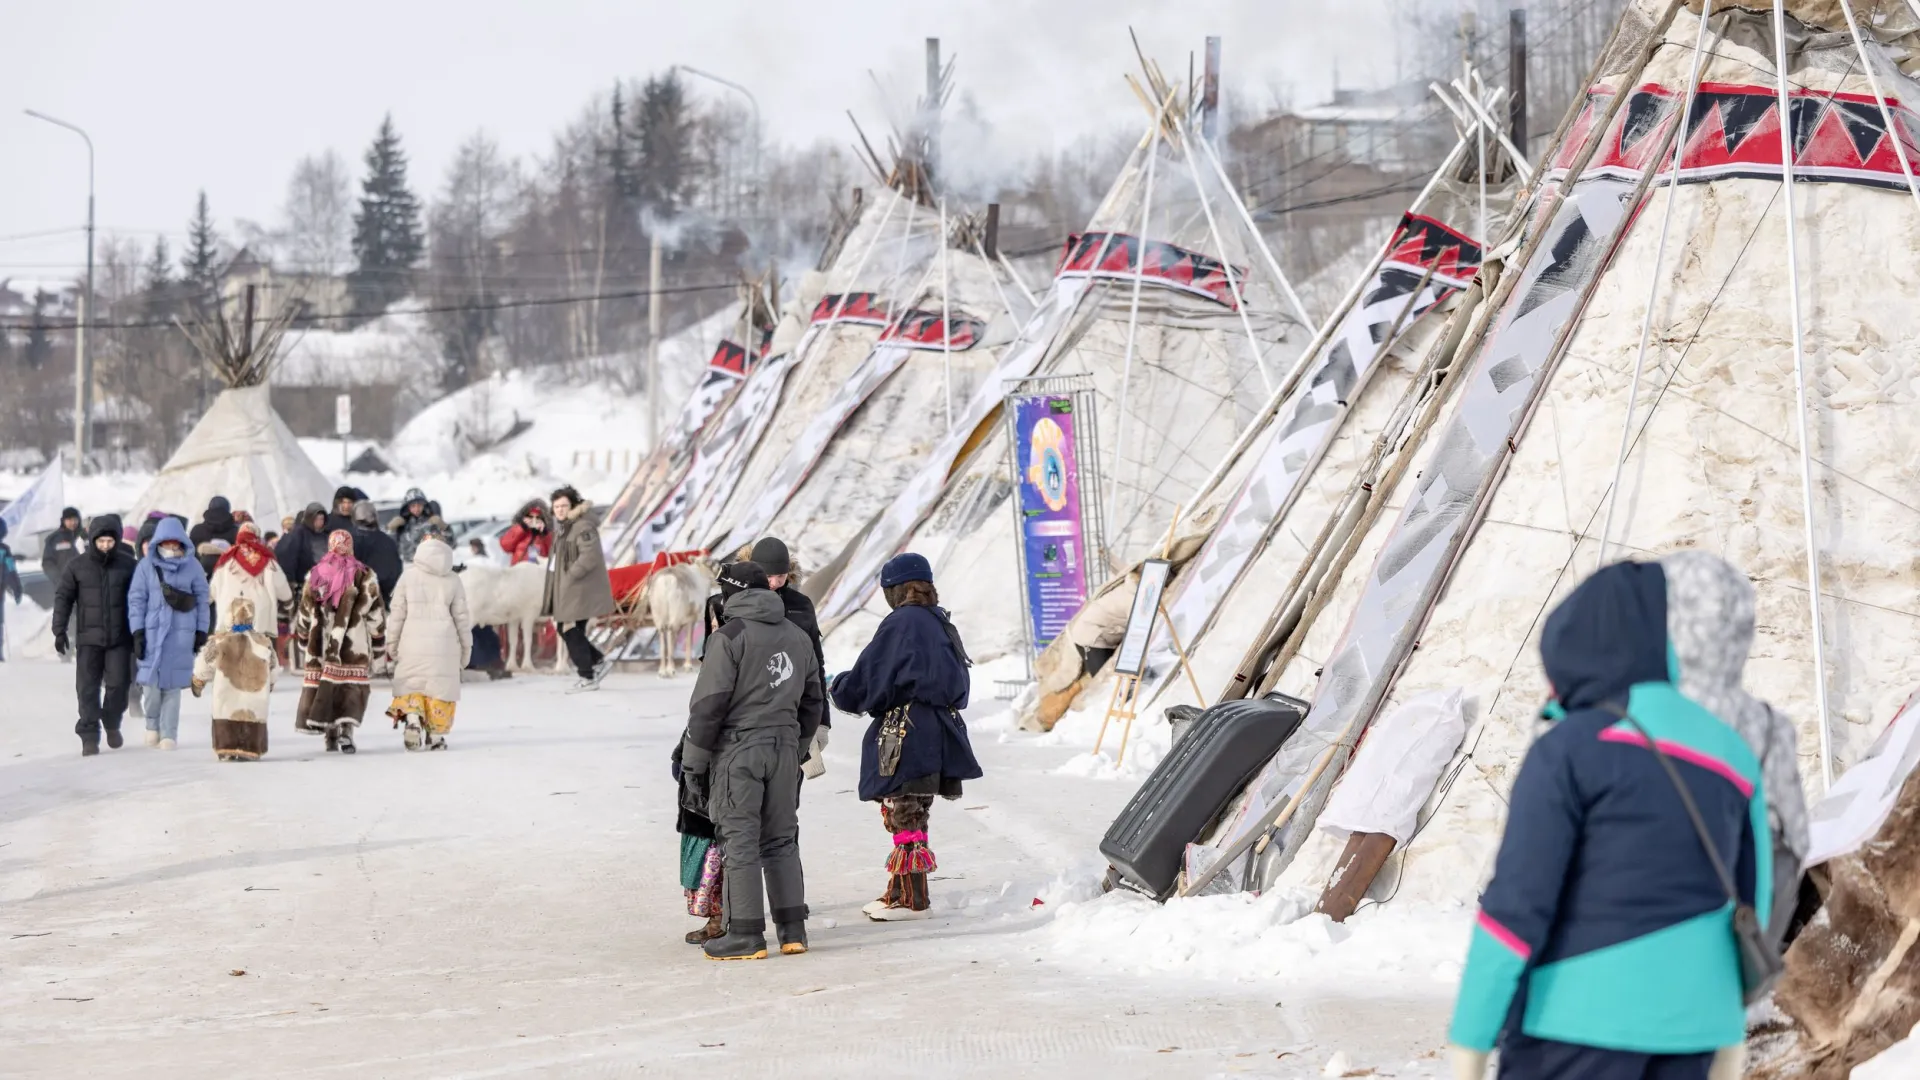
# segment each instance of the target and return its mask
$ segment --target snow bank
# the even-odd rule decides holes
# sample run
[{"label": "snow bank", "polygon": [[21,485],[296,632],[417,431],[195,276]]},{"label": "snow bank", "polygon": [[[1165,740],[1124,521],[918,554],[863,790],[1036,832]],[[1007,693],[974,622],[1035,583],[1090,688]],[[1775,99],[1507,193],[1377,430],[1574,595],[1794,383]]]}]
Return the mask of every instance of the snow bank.
[{"label": "snow bank", "polygon": [[[373,476],[355,474],[354,481],[380,500],[398,500],[410,487],[419,487],[438,501],[447,516],[465,518],[509,515],[523,503],[565,482],[577,485],[590,500],[611,500],[650,449],[647,395],[622,393],[603,385],[582,384],[575,370],[504,372],[444,397],[415,416],[391,442],[386,457],[395,472]],[[672,369],[682,368],[695,353],[690,343],[676,350]],[[683,398],[692,374],[676,374]],[[669,370],[668,350],[662,345],[662,368]]]},{"label": "snow bank", "polygon": [[1854,1068],[1851,1074],[1851,1080],[1907,1080],[1920,1074],[1920,1026],[1916,1026],[1906,1039],[1890,1047],[1871,1060]]},{"label": "snow bank", "polygon": [[1282,978],[1323,982],[1389,984],[1398,991],[1445,994],[1457,983],[1471,928],[1472,911],[1464,907],[1366,906],[1343,925],[1311,912],[1318,894],[1302,890],[1275,890],[1257,896],[1247,893],[1179,898],[1160,904],[1123,889],[1088,901],[1063,903],[1044,932],[1049,950],[1058,958],[1139,973],[1177,972],[1181,975],[1244,981]]},{"label": "snow bank", "polygon": [[292,386],[355,386],[394,384],[416,392],[439,366],[441,347],[429,324],[427,316],[416,311],[395,310],[349,330],[308,330],[289,335],[287,346],[278,361],[272,378],[275,383]]},{"label": "snow bank", "polygon": [[[75,475],[70,469],[64,476],[64,504],[75,506],[88,516],[106,512],[119,512],[131,504],[151,482],[154,474],[149,472],[110,472]],[[0,472],[0,499],[10,500],[24,493],[39,475],[38,469],[25,472]],[[28,553],[17,549],[16,555],[23,557]]]}]

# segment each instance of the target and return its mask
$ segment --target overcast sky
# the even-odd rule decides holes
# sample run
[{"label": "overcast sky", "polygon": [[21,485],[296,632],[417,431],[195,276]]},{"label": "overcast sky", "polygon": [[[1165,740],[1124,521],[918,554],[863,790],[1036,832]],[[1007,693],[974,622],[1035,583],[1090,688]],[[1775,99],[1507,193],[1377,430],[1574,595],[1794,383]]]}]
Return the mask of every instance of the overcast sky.
[{"label": "overcast sky", "polygon": [[554,132],[615,81],[689,63],[743,83],[757,95],[769,139],[790,144],[851,137],[845,109],[878,128],[882,112],[868,70],[910,95],[922,75],[924,38],[937,35],[997,144],[1021,154],[1141,119],[1143,112],[1121,79],[1136,68],[1128,26],[1169,73],[1182,72],[1208,33],[1222,34],[1228,84],[1264,101],[1285,90],[1300,104],[1325,99],[1337,69],[1342,85],[1379,85],[1392,79],[1392,50],[1379,39],[1392,0],[949,0],[939,4],[838,0],[807,3],[735,0],[310,0],[304,3],[221,0],[60,0],[9,5],[0,75],[0,279],[70,276],[84,257],[81,233],[22,239],[19,234],[71,228],[84,222],[85,153],[79,138],[21,114],[28,107],[83,125],[97,144],[98,221],[103,232],[178,241],[198,190],[205,188],[224,231],[238,218],[272,222],[297,158],[330,147],[345,153],[358,175],[361,154],[384,114],[391,111],[411,154],[415,189],[435,192],[455,145],[481,127],[517,156],[542,154]]}]

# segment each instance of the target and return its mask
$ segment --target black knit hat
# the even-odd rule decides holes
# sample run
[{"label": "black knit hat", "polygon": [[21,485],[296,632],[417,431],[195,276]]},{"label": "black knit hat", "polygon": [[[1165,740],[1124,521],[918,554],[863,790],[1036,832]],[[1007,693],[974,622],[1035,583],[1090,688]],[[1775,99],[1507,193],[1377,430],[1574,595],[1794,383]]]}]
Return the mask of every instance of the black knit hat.
[{"label": "black knit hat", "polygon": [[724,598],[730,598],[745,589],[769,589],[768,575],[756,562],[734,562],[723,567],[717,580]]},{"label": "black knit hat", "polygon": [[788,547],[782,540],[772,537],[766,537],[754,544],[749,557],[751,562],[758,565],[768,576],[791,573],[791,560]]}]

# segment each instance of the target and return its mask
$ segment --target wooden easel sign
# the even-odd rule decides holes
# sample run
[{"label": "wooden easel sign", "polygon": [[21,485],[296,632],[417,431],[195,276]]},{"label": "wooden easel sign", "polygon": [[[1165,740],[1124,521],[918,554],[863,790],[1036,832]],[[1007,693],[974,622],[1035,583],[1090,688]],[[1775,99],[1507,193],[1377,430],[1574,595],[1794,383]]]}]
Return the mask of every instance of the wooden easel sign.
[{"label": "wooden easel sign", "polygon": [[1122,642],[1112,664],[1117,678],[1093,753],[1098,753],[1109,725],[1117,718],[1124,722],[1116,768],[1123,760],[1136,710],[1142,672],[1146,663],[1148,648],[1157,617],[1164,611],[1163,596],[1171,571],[1171,562],[1161,559],[1150,559],[1143,563]]}]

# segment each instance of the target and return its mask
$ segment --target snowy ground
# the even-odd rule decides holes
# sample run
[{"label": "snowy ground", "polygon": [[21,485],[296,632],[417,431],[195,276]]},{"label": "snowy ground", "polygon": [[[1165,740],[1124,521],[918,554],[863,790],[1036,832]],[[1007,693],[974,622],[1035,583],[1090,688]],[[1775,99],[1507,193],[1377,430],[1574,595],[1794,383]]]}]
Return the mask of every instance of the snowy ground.
[{"label": "snowy ground", "polygon": [[875,812],[852,796],[855,721],[843,717],[827,776],[806,787],[802,815],[815,951],[752,964],[711,964],[686,944],[667,760],[690,684],[616,674],[600,694],[565,698],[555,677],[469,686],[449,753],[408,756],[385,726],[368,725],[359,756],[342,759],[291,730],[292,688],[275,695],[270,756],[259,764],[217,764],[209,751],[205,706],[188,699],[177,753],[144,749],[134,720],[128,747],[83,760],[71,730],[71,667],[24,660],[0,669],[0,902],[0,1037],[7,1076],[377,1075],[390,1078],[535,1075],[1024,1076],[1318,1076],[1339,1051],[1333,1075],[1433,1077],[1466,916],[1373,909],[1339,929],[1315,917],[1291,923],[1297,899],[1210,898],[1161,908],[1128,896],[1097,897],[1097,838],[1135,785],[1056,773],[1081,747],[1045,745],[977,717],[976,740],[990,775],[934,814],[936,919],[917,924],[871,925],[857,911],[879,891],[886,841]]}]

